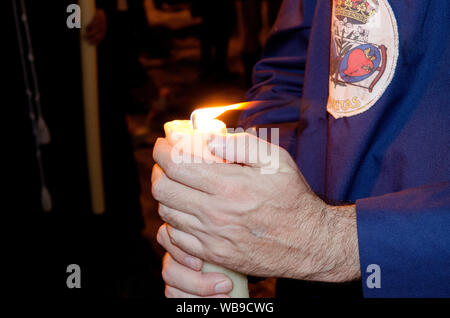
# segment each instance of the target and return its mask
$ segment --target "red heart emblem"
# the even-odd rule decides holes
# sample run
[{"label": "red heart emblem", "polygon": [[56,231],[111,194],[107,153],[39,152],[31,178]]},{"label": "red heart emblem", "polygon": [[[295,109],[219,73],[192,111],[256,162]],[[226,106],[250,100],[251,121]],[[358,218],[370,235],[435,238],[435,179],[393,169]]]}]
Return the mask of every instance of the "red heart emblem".
[{"label": "red heart emblem", "polygon": [[375,58],[375,56],[369,56],[370,48],[365,49],[367,50],[355,49],[350,53],[348,57],[347,68],[343,72],[345,75],[354,77],[366,75],[372,72],[374,67],[373,61]]}]

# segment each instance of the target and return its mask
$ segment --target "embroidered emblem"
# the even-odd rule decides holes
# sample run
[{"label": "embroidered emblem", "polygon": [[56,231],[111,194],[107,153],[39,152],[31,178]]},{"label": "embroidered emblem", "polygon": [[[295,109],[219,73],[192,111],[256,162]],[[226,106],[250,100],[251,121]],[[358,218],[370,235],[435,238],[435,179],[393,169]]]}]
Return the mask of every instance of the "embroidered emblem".
[{"label": "embroidered emblem", "polygon": [[374,105],[384,92],[392,79],[394,74],[398,55],[398,33],[396,20],[392,10],[387,0],[333,0],[333,5],[330,52],[330,72],[329,95],[327,106],[327,111],[335,118],[354,116],[367,110]]}]

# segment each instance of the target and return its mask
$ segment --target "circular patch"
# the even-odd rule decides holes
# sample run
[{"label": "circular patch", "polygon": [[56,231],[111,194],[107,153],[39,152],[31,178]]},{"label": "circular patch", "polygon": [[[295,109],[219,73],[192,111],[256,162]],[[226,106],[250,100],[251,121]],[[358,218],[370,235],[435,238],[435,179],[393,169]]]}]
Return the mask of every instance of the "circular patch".
[{"label": "circular patch", "polygon": [[354,116],[367,110],[374,105],[384,92],[392,79],[395,69],[398,56],[398,33],[396,20],[392,10],[387,0],[333,0],[333,7],[331,37],[329,96],[327,107],[327,111],[335,118]]}]

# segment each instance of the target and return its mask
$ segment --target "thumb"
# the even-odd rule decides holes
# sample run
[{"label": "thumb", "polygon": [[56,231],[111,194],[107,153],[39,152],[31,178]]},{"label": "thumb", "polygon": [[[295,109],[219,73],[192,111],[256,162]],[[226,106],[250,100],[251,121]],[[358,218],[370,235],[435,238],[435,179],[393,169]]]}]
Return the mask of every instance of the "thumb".
[{"label": "thumb", "polygon": [[219,135],[214,135],[209,139],[208,146],[209,150],[216,156],[232,163],[237,163],[249,166],[267,169],[278,169],[279,165],[280,147],[274,144],[268,142],[254,135],[247,133],[235,133],[237,134]]}]

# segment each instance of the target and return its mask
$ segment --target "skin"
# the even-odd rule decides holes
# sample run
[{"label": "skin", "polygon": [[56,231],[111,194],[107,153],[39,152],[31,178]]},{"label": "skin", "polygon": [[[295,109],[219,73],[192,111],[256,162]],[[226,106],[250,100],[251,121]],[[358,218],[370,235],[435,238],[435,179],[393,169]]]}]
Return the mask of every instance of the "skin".
[{"label": "skin", "polygon": [[214,155],[227,161],[215,163],[175,163],[171,159],[172,145],[165,139],[157,139],[153,155],[156,162],[152,172],[152,194],[159,203],[159,214],[166,223],[159,229],[157,240],[167,251],[163,263],[163,278],[166,284],[166,297],[222,297],[232,290],[232,282],[223,273],[201,273],[202,259],[248,275],[263,277],[278,277],[329,282],[341,282],[354,280],[360,277],[355,206],[329,206],[314,194],[288,152],[279,147],[279,168],[271,173],[261,173],[264,164],[247,162],[245,155],[257,150],[252,143],[246,143],[245,148],[231,152],[231,147],[239,140],[258,137],[246,134],[237,134],[214,139],[208,145]]},{"label": "skin", "polygon": [[92,45],[98,46],[103,40],[106,34],[107,28],[107,21],[105,11],[102,9],[97,9],[93,18],[86,28],[85,39]]}]

